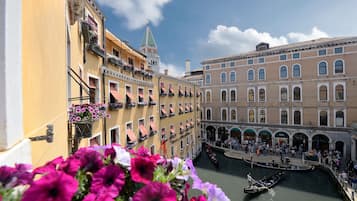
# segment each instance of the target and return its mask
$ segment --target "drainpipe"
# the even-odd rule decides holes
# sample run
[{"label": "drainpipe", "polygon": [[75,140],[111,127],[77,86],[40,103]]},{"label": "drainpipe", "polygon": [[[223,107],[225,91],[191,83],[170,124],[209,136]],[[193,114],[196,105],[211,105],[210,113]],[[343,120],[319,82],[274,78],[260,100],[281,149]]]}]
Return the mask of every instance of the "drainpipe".
[{"label": "drainpipe", "polygon": [[[104,55],[105,55],[102,59],[102,66],[106,66],[107,65],[106,58],[106,49],[105,32],[105,18],[106,17],[102,16],[102,46],[104,50]],[[106,102],[106,98],[105,93],[106,95],[105,88],[105,74],[103,70],[102,72],[102,79],[103,97],[103,104],[107,103]],[[106,117],[104,117],[103,122],[103,128],[104,140],[104,144],[107,144],[107,127],[106,122],[107,124]]]}]

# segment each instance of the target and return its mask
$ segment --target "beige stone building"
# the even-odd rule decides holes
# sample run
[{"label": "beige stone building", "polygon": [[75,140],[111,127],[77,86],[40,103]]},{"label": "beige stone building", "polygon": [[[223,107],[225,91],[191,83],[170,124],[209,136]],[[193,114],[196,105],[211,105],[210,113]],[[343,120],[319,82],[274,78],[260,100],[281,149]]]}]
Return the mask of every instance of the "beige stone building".
[{"label": "beige stone building", "polygon": [[268,43],[261,43],[256,46],[256,50],[234,56],[202,60],[204,81],[203,92],[203,111],[204,127],[207,139],[224,142],[228,138],[235,137],[240,143],[255,142],[264,142],[273,146],[283,143],[306,151],[311,149],[322,150],[339,150],[348,158],[350,154],[351,137],[350,135],[352,123],[357,121],[357,37],[342,37],[340,38],[325,38],[270,48]]}]

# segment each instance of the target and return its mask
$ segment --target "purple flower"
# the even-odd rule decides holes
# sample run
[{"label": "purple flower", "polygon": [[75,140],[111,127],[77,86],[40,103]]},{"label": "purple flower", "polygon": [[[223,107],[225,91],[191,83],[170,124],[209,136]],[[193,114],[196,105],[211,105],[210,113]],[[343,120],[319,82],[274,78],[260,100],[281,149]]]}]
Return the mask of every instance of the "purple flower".
[{"label": "purple flower", "polygon": [[34,201],[32,200],[41,201],[71,201],[73,196],[77,190],[78,186],[78,182],[72,177],[68,175],[63,172],[51,172],[35,182],[24,193],[21,201]]},{"label": "purple flower", "polygon": [[207,194],[208,196],[208,201],[218,201],[216,200],[223,201],[230,201],[230,200],[225,194],[222,190],[223,189],[216,187],[218,186],[211,184],[213,185],[209,186]]},{"label": "purple flower", "polygon": [[75,158],[79,159],[80,161],[80,168],[86,171],[88,171],[93,173],[97,171],[101,168],[103,167],[103,158],[101,154],[94,150],[89,148],[81,148],[74,154]]},{"label": "purple flower", "polygon": [[54,159],[53,160],[48,162],[43,166],[37,168],[32,172],[35,174],[44,174],[56,171],[57,167],[57,165],[58,165],[64,161],[63,157],[61,156],[59,157],[58,157]]},{"label": "purple flower", "polygon": [[153,174],[156,167],[156,161],[151,160],[148,158],[141,157],[131,158],[131,169],[130,173],[133,181],[146,184],[152,181],[153,177]]},{"label": "purple flower", "polygon": [[176,192],[172,189],[168,187],[168,185],[162,183],[156,182],[151,182],[142,188],[134,194],[132,201],[176,201]]},{"label": "purple flower", "polygon": [[15,164],[16,173],[14,175],[17,179],[17,184],[15,185],[22,185],[31,184],[33,179],[33,173],[29,172],[31,170],[32,166],[27,164]]},{"label": "purple flower", "polygon": [[81,163],[79,159],[78,159],[73,156],[71,156],[67,158],[66,161],[63,162],[59,165],[59,169],[68,174],[69,175],[74,176],[76,175],[78,170],[79,170],[80,166]]},{"label": "purple flower", "polygon": [[15,174],[16,170],[15,168],[10,167],[6,166],[2,166],[1,168],[0,166],[0,186],[7,188],[11,188],[11,187],[15,186],[16,180],[13,175]]},{"label": "purple flower", "polygon": [[125,181],[125,176],[123,170],[119,167],[115,165],[110,165],[101,169],[93,175],[93,177],[92,184],[90,189],[92,193],[102,194],[106,194],[113,198],[117,197],[119,193],[124,185]]}]

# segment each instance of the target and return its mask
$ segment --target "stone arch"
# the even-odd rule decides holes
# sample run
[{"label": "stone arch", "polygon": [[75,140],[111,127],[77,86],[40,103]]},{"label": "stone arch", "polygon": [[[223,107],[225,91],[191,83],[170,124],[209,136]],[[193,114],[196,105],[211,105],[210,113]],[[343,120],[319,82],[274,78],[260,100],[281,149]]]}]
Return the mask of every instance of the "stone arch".
[{"label": "stone arch", "polygon": [[244,130],[243,134],[243,138],[244,142],[251,142],[255,143],[256,139],[256,133],[255,129],[251,128],[248,128]]},{"label": "stone arch", "polygon": [[321,152],[325,151],[329,151],[329,145],[331,141],[331,140],[327,135],[321,134],[316,134],[312,136],[312,149],[314,149]]},{"label": "stone arch", "polygon": [[293,141],[292,146],[296,148],[297,151],[304,152],[308,151],[308,147],[309,139],[308,135],[302,132],[297,132],[293,134]]},{"label": "stone arch", "polygon": [[345,143],[342,141],[337,141],[335,144],[335,150],[340,152],[341,153],[341,157],[345,156],[344,155],[344,153]]},{"label": "stone arch", "polygon": [[270,130],[264,129],[262,131],[261,129],[258,133],[258,141],[263,143],[268,144],[271,146],[272,144],[272,132]]},{"label": "stone arch", "polygon": [[211,126],[207,126],[206,128],[207,138],[208,141],[214,141],[212,142],[216,141],[216,131],[215,127]]},{"label": "stone arch", "polygon": [[280,145],[284,144],[289,145],[290,140],[290,136],[288,132],[279,130],[280,131],[278,131],[274,133],[275,145]]},{"label": "stone arch", "polygon": [[242,134],[240,129],[235,127],[231,129],[230,132],[230,136],[231,138],[235,138],[240,144],[241,142],[241,138]]}]

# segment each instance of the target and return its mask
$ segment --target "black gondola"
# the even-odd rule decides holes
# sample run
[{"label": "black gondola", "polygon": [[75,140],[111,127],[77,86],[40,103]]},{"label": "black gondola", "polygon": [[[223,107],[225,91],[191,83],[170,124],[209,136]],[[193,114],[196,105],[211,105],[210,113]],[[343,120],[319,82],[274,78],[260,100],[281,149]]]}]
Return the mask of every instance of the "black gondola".
[{"label": "black gondola", "polygon": [[208,145],[206,145],[206,152],[208,156],[208,157],[213,164],[216,168],[219,168],[219,163],[217,159],[216,155],[212,150],[212,148]]},{"label": "black gondola", "polygon": [[257,181],[250,177],[250,175],[248,175],[248,182],[250,183],[249,186],[244,188],[244,193],[253,194],[257,194],[265,191],[275,186],[283,177],[285,175],[284,172],[280,171],[267,178],[263,178],[263,179]]}]

